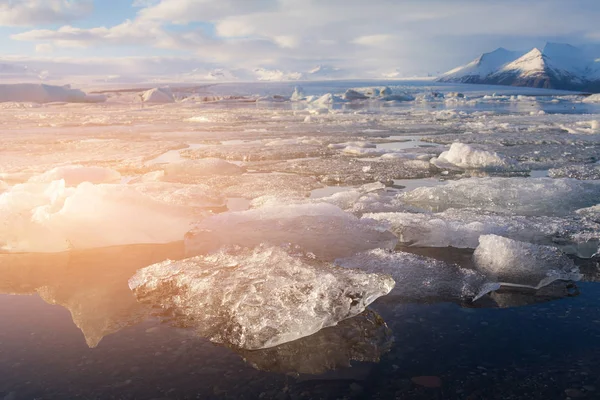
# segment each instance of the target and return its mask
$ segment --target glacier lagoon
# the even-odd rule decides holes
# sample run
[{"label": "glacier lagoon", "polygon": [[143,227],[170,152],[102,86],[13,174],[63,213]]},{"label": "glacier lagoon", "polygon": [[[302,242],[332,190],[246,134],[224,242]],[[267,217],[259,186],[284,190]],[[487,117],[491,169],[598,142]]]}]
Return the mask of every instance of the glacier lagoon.
[{"label": "glacier lagoon", "polygon": [[103,91],[105,103],[0,103],[2,134],[0,158],[0,314],[1,318],[0,393],[9,398],[265,398],[269,399],[406,398],[426,399],[505,398],[564,399],[567,393],[593,398],[598,383],[600,314],[596,307],[600,234],[600,184],[595,173],[600,157],[600,105],[577,93],[517,88],[441,84],[430,82],[345,82],[332,82],[282,83],[220,84],[155,91],[141,103],[137,90]]}]

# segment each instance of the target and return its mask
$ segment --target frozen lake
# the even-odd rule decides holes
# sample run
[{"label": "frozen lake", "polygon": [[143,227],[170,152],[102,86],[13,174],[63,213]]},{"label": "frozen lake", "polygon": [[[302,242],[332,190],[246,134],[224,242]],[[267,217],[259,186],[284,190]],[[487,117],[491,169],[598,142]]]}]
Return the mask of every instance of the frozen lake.
[{"label": "frozen lake", "polygon": [[302,90],[290,83],[222,84],[171,88],[172,103],[141,103],[137,90],[104,91],[106,103],[0,103],[0,394],[6,399],[405,399],[535,399],[596,398],[600,385],[599,249],[600,239],[600,106],[575,93],[517,88],[411,82],[339,81],[301,84]]}]

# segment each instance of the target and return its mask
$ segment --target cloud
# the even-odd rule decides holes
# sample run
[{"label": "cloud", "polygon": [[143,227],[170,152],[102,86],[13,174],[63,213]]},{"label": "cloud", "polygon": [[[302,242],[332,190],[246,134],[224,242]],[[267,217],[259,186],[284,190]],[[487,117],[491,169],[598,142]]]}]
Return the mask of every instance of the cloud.
[{"label": "cloud", "polygon": [[36,53],[52,53],[54,49],[53,45],[45,43],[46,44],[40,44],[36,45],[35,49]]},{"label": "cloud", "polygon": [[93,0],[0,0],[0,26],[31,26],[47,24],[64,23],[78,19],[90,14],[93,10]]},{"label": "cloud", "polygon": [[[135,0],[133,5],[140,8],[134,18],[113,26],[84,29],[67,25],[55,30],[38,29],[16,34],[10,38],[64,47],[118,46],[122,45],[144,47],[148,53],[153,48],[178,50],[220,66],[250,70],[262,67],[271,71],[307,71],[320,63],[359,71],[366,76],[381,76],[385,74],[409,74],[442,71],[468,61],[480,53],[516,43],[525,48],[535,45],[542,45],[545,37],[554,40],[563,37],[584,42],[598,39],[597,18],[600,13],[600,2],[593,0],[566,2],[562,0],[452,0],[252,0]],[[38,0],[39,4],[67,2],[53,0],[47,1]],[[205,33],[202,27],[214,26],[214,32]]]}]

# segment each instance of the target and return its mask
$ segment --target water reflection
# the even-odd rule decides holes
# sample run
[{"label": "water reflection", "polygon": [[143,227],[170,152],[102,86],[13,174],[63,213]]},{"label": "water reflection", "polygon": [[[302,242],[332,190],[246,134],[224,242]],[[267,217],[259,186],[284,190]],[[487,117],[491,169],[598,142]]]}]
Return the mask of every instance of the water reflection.
[{"label": "water reflection", "polygon": [[375,311],[368,310],[358,316],[342,321],[336,326],[324,329],[314,335],[267,349],[251,351],[234,349],[247,362],[257,369],[270,372],[319,375],[328,371],[351,366],[351,361],[379,362],[382,355],[390,351],[393,341],[393,334],[381,317]]},{"label": "water reflection", "polygon": [[165,245],[147,245],[123,246],[55,254],[0,254],[0,292],[8,294],[37,294],[49,304],[56,304],[68,309],[76,326],[81,330],[89,347],[96,347],[103,337],[144,320],[149,313],[149,307],[137,302],[127,284],[127,279],[138,269],[165,259],[183,259],[184,250],[183,241]]}]

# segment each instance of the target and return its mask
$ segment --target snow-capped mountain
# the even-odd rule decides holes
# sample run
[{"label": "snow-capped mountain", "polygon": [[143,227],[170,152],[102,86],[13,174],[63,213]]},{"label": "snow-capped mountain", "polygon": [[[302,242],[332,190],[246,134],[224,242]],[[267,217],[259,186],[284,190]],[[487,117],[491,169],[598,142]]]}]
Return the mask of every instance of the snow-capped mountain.
[{"label": "snow-capped mountain", "polygon": [[596,61],[593,55],[568,44],[549,43],[541,50],[535,48],[525,54],[509,51],[502,48],[490,53],[486,53],[467,65],[456,68],[444,74],[438,79],[442,82],[453,82],[491,84],[569,90],[593,92],[600,92],[600,63]]},{"label": "snow-capped mountain", "polygon": [[503,48],[498,48],[492,52],[483,54],[468,64],[456,68],[447,72],[440,77],[438,81],[447,82],[455,82],[459,81],[465,83],[478,83],[486,77],[496,71],[501,67],[510,62],[523,55],[523,52],[510,51]]}]

